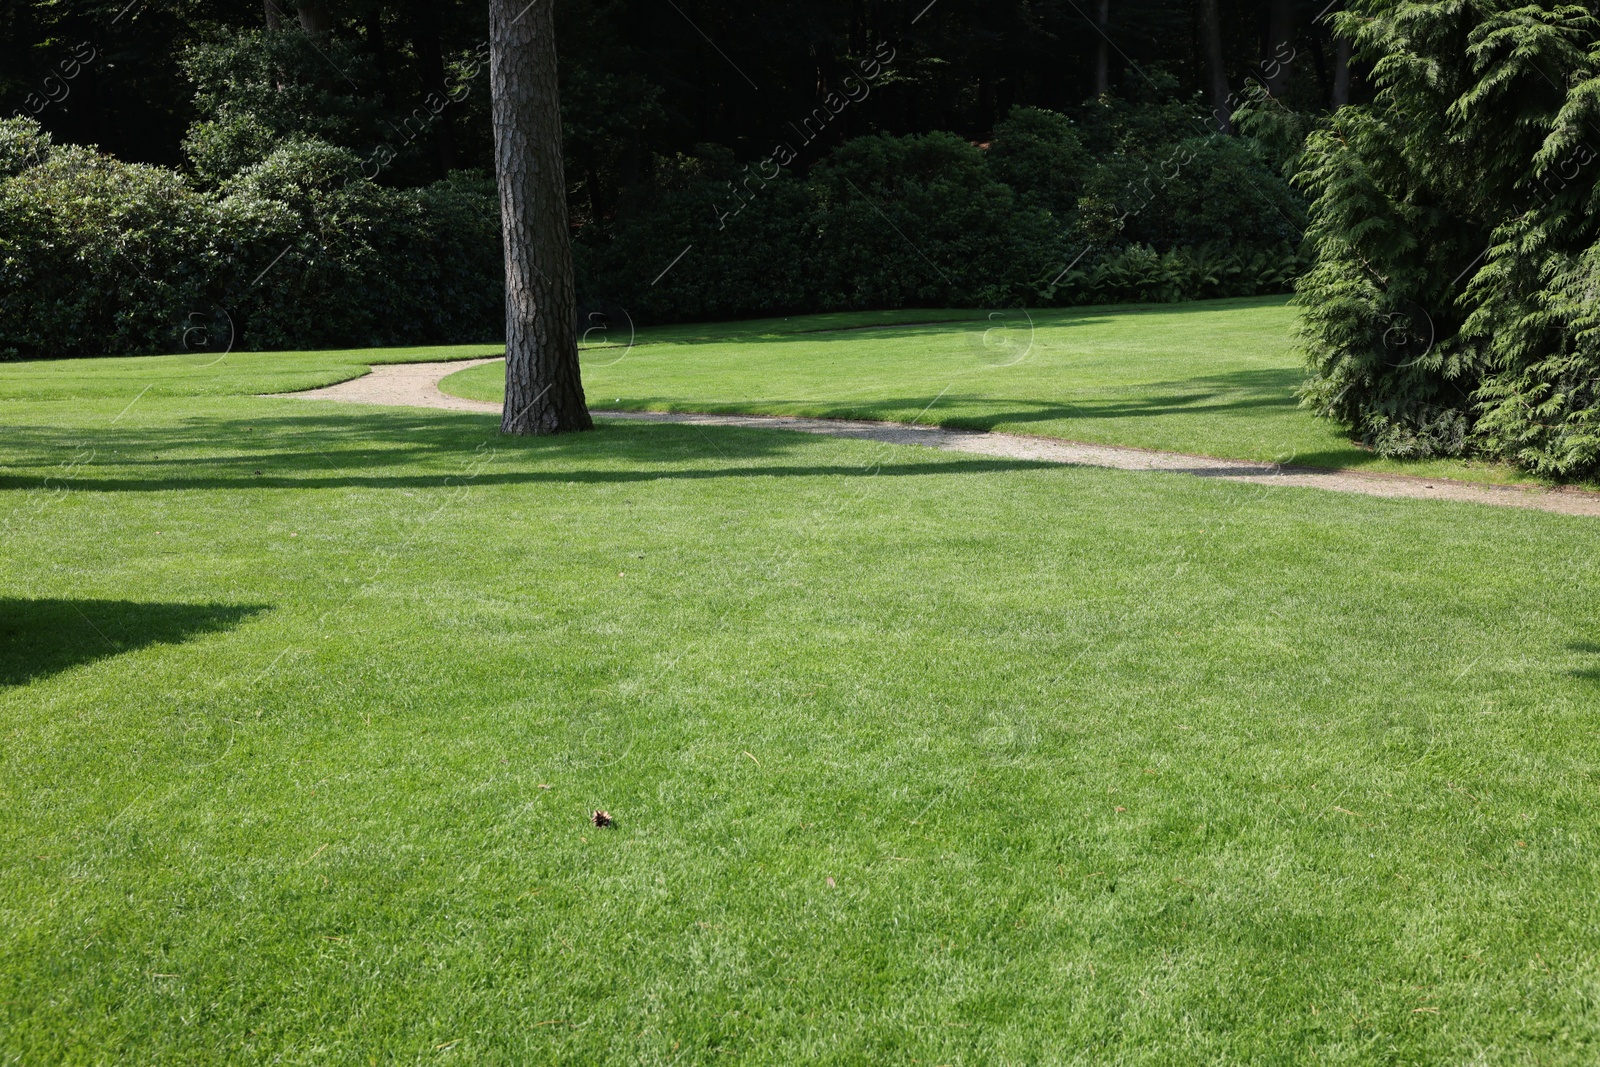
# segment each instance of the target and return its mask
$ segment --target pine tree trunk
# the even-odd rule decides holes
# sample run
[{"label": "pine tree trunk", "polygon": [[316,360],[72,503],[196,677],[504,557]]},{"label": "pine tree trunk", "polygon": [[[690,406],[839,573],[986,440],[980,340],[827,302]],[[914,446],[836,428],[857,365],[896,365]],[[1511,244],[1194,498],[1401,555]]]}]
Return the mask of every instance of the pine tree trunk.
[{"label": "pine tree trunk", "polygon": [[506,385],[501,430],[507,434],[542,435],[592,429],[581,382],[577,349],[575,296],[562,157],[562,138],[552,0],[490,0],[491,86],[497,180],[499,186],[506,272]]},{"label": "pine tree trunk", "polygon": [[1335,43],[1335,55],[1331,98],[1332,108],[1337,109],[1348,104],[1350,97],[1351,75],[1350,68],[1351,44],[1348,39],[1339,36]]},{"label": "pine tree trunk", "polygon": [[1293,42],[1294,30],[1295,0],[1270,0],[1268,27],[1263,58],[1263,67],[1268,75],[1265,81],[1268,92],[1274,97],[1280,97],[1288,84],[1296,53]]},{"label": "pine tree trunk", "polygon": [[1095,71],[1095,94],[1097,98],[1109,91],[1110,45],[1108,36],[1109,30],[1109,0],[1097,0],[1097,20],[1098,36]]},{"label": "pine tree trunk", "polygon": [[[441,99],[448,98],[448,71],[446,66],[437,8],[425,3],[412,23],[411,39],[423,84]],[[447,108],[436,116],[432,130],[438,165],[438,176],[444,179],[456,166],[456,149],[451,111]]]},{"label": "pine tree trunk", "polygon": [[1228,98],[1228,89],[1223,50],[1218,0],[1200,0],[1201,24],[1208,94],[1212,105],[1213,118],[1219,132],[1226,134],[1231,131],[1231,109]]},{"label": "pine tree trunk", "polygon": [[332,28],[332,18],[326,3],[316,0],[316,2],[301,3],[296,5],[300,24],[304,32],[311,35],[324,35]]}]

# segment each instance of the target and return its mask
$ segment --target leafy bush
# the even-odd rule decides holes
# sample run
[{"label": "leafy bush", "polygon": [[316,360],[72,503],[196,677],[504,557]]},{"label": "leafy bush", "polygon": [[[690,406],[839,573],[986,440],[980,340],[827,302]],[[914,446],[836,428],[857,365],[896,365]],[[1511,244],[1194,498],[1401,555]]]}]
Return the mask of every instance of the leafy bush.
[{"label": "leafy bush", "polygon": [[8,177],[28,168],[43,163],[48,153],[51,141],[49,137],[36,122],[9,120],[0,120],[0,178]]},{"label": "leafy bush", "polygon": [[[587,227],[578,241],[579,290],[595,304],[625,304],[640,322],[875,307],[958,305],[998,306],[1179,299],[1285,291],[1304,266],[1292,242],[1304,204],[1252,146],[1222,138],[1185,140],[1190,163],[1154,191],[1140,214],[1117,206],[1137,203],[1131,175],[1143,172],[1142,157],[1125,156],[1091,165],[1071,121],[1048,112],[1021,108],[997,130],[988,153],[950,134],[859,137],[843,144],[802,179],[774,166],[737,166],[726,156],[674,161],[649,200],[633,204],[612,225]],[[1149,215],[1133,241],[1121,229],[1136,214]],[[1101,199],[1079,193],[1088,187],[1111,190]]]},{"label": "leafy bush", "polygon": [[[191,46],[182,55],[183,74],[196,86],[194,105],[200,119],[190,127],[183,150],[201,181],[219,183],[247,166],[261,162],[279,146],[292,140],[315,140],[356,149],[383,141],[376,100],[355,93],[350,78],[371,84],[370,59],[336,40],[324,39],[320,45],[307,34],[298,30],[252,31]],[[348,73],[333,78],[332,70]]]},{"label": "leafy bush", "polygon": [[736,167],[731,158],[707,152],[707,159],[681,158],[664,163],[655,186],[627,205],[613,224],[585,227],[574,246],[579,297],[587,306],[624,305],[638,321],[669,321],[731,317],[802,310],[810,306],[808,269],[814,261],[816,243],[809,190],[786,170],[767,167],[770,179]]},{"label": "leafy bush", "polygon": [[1533,8],[1498,0],[1442,5],[1395,0],[1362,0],[1338,18],[1378,87],[1373,103],[1345,109],[1308,140],[1301,180],[1314,196],[1308,236],[1318,261],[1298,285],[1312,372],[1303,396],[1316,411],[1344,422],[1381,453],[1405,456],[1483,451],[1508,457],[1541,474],[1572,478],[1600,473],[1600,427],[1596,391],[1600,376],[1600,334],[1596,330],[1600,228],[1593,207],[1600,192],[1600,170],[1588,141],[1600,112],[1600,22],[1581,7]]},{"label": "leafy bush", "polygon": [[[1301,266],[1285,236],[1299,204],[1251,145],[1214,137],[1129,149],[1092,161],[1074,122],[1049,112],[1021,108],[1000,125],[987,151],[946,132],[902,137],[871,135],[847,141],[802,177],[785,156],[739,165],[726,150],[708,149],[659,164],[609,219],[586,221],[574,245],[581,311],[621,305],[640,323],[857,308],[947,305],[1004,306],[1177,299],[1281,291]],[[199,53],[213,80],[246,87],[217,94],[216,115],[237,104],[235,123],[198,124],[191,132],[200,177],[119,163],[86,149],[53,149],[31,121],[0,122],[0,218],[0,291],[15,294],[0,312],[0,350],[10,356],[152,352],[231,343],[276,348],[486,340],[503,335],[502,258],[494,183],[460,171],[446,181],[407,190],[377,184],[362,175],[370,162],[279,117],[269,124],[247,107],[256,50],[271,59],[281,42],[269,36],[240,49]],[[1189,160],[1154,186],[1131,180],[1182,146]],[[1117,120],[1124,132],[1159,127],[1145,111],[1124,109]]]},{"label": "leafy bush", "polygon": [[1305,202],[1267,161],[1252,140],[1211,134],[1178,141],[1164,157],[1136,178],[1121,204],[1124,211],[1131,211],[1121,234],[1129,241],[1167,249],[1223,243],[1267,248],[1298,241],[1305,225]]},{"label": "leafy bush", "polygon": [[1037,108],[1017,108],[998,125],[985,159],[995,179],[1011,187],[1022,202],[1043,207],[1062,219],[1069,218],[1081,197],[1092,166],[1091,158],[1074,123],[1066,115]]},{"label": "leafy bush", "polygon": [[821,307],[890,307],[945,304],[1001,305],[1015,302],[1027,284],[1046,277],[1066,264],[1061,228],[1044,208],[1018,204],[1014,191],[991,176],[980,150],[949,133],[905,137],[869,136],[848,141],[813,171],[811,182],[817,201],[820,261],[815,265]]},{"label": "leafy bush", "polygon": [[358,158],[346,150],[311,140],[290,140],[210,193],[197,189],[174,170],[120,162],[89,149],[51,146],[30,119],[0,121],[1,159],[40,160],[0,180],[0,356],[20,358],[153,352],[220,346],[215,329],[226,328],[232,341],[260,348],[412,344],[494,339],[502,334],[502,265],[494,184],[481,176],[459,173],[447,181],[414,190],[387,189],[360,178]]},{"label": "leafy bush", "polygon": [[1147,245],[1131,245],[1097,258],[1085,258],[1059,278],[1041,302],[1072,305],[1126,302],[1167,302],[1207,298],[1256,295],[1284,292],[1305,266],[1294,244],[1286,243],[1276,248],[1240,249],[1221,243],[1179,248],[1163,253]]},{"label": "leafy bush", "polygon": [[[155,351],[169,345],[180,309],[192,304],[204,280],[190,267],[201,260],[213,228],[211,204],[179,175],[163,168],[120,162],[82,147],[48,148],[43,161],[0,180],[0,354],[8,358]],[[12,119],[0,124],[9,129],[32,120]]]}]

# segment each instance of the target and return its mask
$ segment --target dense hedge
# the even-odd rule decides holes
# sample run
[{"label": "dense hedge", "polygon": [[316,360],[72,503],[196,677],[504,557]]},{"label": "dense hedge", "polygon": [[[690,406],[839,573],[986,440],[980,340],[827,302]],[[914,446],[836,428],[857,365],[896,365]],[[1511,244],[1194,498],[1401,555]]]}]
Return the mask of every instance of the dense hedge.
[{"label": "dense hedge", "polygon": [[1297,254],[1305,204],[1247,138],[1201,137],[1105,146],[1098,157],[1084,145],[1073,123],[1051,112],[1019,108],[984,150],[949,134],[860,137],[847,142],[799,178],[788,168],[739,167],[714,157],[682,160],[641,203],[626,205],[616,222],[584,231],[577,246],[581,290],[592,299],[630,307],[640,320],[715,318],[761,314],[885,307],[1063,305],[1113,301],[1161,301],[1286,291],[1305,264]]},{"label": "dense hedge", "polygon": [[[1284,291],[1300,268],[1294,240],[1302,203],[1247,138],[1160,138],[1113,115],[1087,137],[1061,114],[1022,108],[981,148],[948,133],[850,139],[800,176],[794,149],[743,167],[716,151],[662,164],[610,219],[583,227],[575,243],[580,295],[586,306],[622,306],[640,323],[860,308],[1041,305],[1196,298]],[[224,174],[221,148],[208,148],[192,174],[121,162],[88,148],[53,145],[29,119],[0,120],[0,358],[35,358],[224,348],[228,344],[260,349],[460,342],[497,339],[504,332],[498,210],[492,181],[460,171],[447,181],[401,190],[366,179],[359,156],[309,134],[263,134],[262,159]]]},{"label": "dense hedge", "polygon": [[200,190],[178,171],[123,162],[83,147],[53,145],[30,119],[0,120],[0,358],[41,358],[225,348],[231,342],[262,348],[389,345],[493,340],[503,333],[498,210],[492,181],[465,174],[418,189],[396,190],[362,179],[356,155],[316,141],[291,141],[211,190]]}]

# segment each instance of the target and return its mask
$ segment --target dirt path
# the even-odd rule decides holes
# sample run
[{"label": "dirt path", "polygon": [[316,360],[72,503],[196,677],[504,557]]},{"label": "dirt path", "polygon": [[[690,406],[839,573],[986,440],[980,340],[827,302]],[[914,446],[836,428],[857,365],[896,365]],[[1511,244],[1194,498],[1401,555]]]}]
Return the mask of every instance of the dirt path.
[{"label": "dirt path", "polygon": [[[597,412],[610,419],[788,430],[907,445],[915,445],[995,457],[1143,471],[1157,471],[1277,486],[1305,487],[1386,497],[1444,500],[1539,509],[1564,514],[1600,517],[1600,493],[1477,484],[1443,479],[1275,465],[1003,433],[987,433],[878,422],[770,416],[640,412]],[[384,405],[429,407],[460,411],[499,413],[501,405],[448,396],[439,390],[438,382],[449,373],[496,360],[376,365],[367,376],[317,389],[282,396]]]}]

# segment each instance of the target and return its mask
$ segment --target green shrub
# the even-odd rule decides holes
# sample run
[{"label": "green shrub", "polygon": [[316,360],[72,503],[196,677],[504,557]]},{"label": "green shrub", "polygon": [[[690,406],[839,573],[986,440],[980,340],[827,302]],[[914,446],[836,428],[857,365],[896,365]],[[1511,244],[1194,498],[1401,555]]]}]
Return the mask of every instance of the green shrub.
[{"label": "green shrub", "polygon": [[1241,249],[1222,243],[1181,247],[1163,253],[1147,245],[1129,245],[1098,257],[1086,257],[1060,278],[1042,302],[1071,305],[1128,302],[1159,302],[1268,294],[1287,291],[1305,265],[1294,243],[1285,243],[1275,248]]},{"label": "green shrub", "polygon": [[1301,179],[1313,195],[1309,236],[1317,264],[1298,284],[1312,374],[1303,395],[1318,412],[1342,421],[1381,453],[1405,456],[1484,451],[1512,459],[1536,472],[1561,478],[1600,474],[1600,336],[1596,330],[1596,294],[1600,292],[1600,222],[1593,209],[1600,190],[1593,131],[1600,114],[1600,21],[1581,7],[1538,8],[1494,0],[1445,5],[1394,0],[1361,0],[1339,19],[1362,61],[1371,64],[1377,92],[1372,103],[1339,111],[1329,128],[1309,137]]},{"label": "green shrub", "polygon": [[788,171],[771,165],[765,178],[754,168],[738,168],[729,157],[707,152],[707,158],[664,161],[656,185],[628,204],[615,222],[585,227],[574,246],[579,298],[586,306],[625,305],[637,321],[672,321],[735,317],[806,310],[811,306],[813,287],[807,276],[817,252],[810,190]]},{"label": "green shrub", "polygon": [[227,342],[271,349],[495,340],[503,334],[502,269],[497,204],[492,182],[470,173],[415,190],[386,189],[360,177],[359,160],[347,150],[305,139],[293,139],[222,184],[214,193],[196,189],[177,171],[118,161],[89,149],[51,146],[30,120],[0,121],[0,141],[15,172],[0,180],[0,354],[10,359],[178,351],[200,344],[212,351],[224,342],[210,332],[221,322],[232,322]]},{"label": "green shrub", "polygon": [[314,140],[361,150],[384,140],[377,100],[355,91],[352,82],[375,84],[370,58],[335,39],[324,39],[320,44],[298,29],[275,31],[253,31],[210,40],[188,47],[182,55],[183,73],[195,87],[194,108],[199,117],[186,135],[183,150],[201,181],[215,184],[266,158],[279,146],[292,140]]},{"label": "green shrub", "polygon": [[0,119],[0,178],[8,177],[28,168],[43,163],[49,151],[51,139],[37,122],[24,118]]},{"label": "green shrub", "polygon": [[[206,281],[196,267],[213,235],[213,205],[176,173],[163,168],[121,162],[86,148],[45,146],[43,161],[0,179],[0,354],[7,358],[97,355],[161,350],[169,346],[184,309],[195,302]],[[7,127],[32,120],[6,120]],[[12,128],[7,139],[19,140]]]},{"label": "green shrub", "polygon": [[1074,123],[1066,115],[1038,108],[1016,108],[997,127],[985,159],[995,180],[1010,186],[1022,202],[1043,207],[1063,220],[1070,217],[1082,195],[1092,167],[1091,158]]},{"label": "green shrub", "polygon": [[271,268],[257,281],[233,289],[251,345],[266,348],[416,344],[494,340],[503,335],[503,262],[498,235],[498,205],[492,182],[466,173],[421,189],[399,191],[362,179],[359,159],[351,151],[316,141],[292,140],[221,185],[222,202],[237,218],[254,220],[253,243],[258,252],[246,258],[253,271],[266,255]]},{"label": "green shrub", "polygon": [[1013,189],[992,177],[980,150],[950,133],[903,137],[867,136],[849,141],[813,170],[811,181],[818,204],[820,305],[827,307],[885,307],[974,304],[980,306],[1012,304],[1026,298],[1030,285],[1066,266],[1064,230],[1045,208],[1019,203]]},{"label": "green shrub", "polygon": [[[802,177],[785,157],[739,165],[725,149],[658,163],[654,178],[633,190],[613,219],[586,221],[573,248],[581,309],[622,306],[640,323],[877,307],[1026,305],[1169,300],[1280,291],[1300,265],[1282,238],[1297,203],[1249,144],[1193,142],[1193,159],[1151,189],[1153,199],[1130,211],[1149,152],[1120,152],[1092,162],[1073,123],[1049,112],[1021,109],[1000,125],[988,151],[947,133],[851,139]],[[149,352],[228,343],[266,349],[494,340],[503,335],[502,255],[495,185],[482,175],[457,172],[447,181],[405,190],[369,181],[355,152],[240,107],[233,120],[197,124],[191,131],[199,185],[172,170],[123,164],[86,149],[54,149],[31,121],[0,123],[0,294],[0,351],[9,357]],[[252,99],[251,63],[286,43],[267,37],[239,49],[200,53],[236,103]],[[1148,129],[1149,115],[1137,110],[1127,129]]]}]

